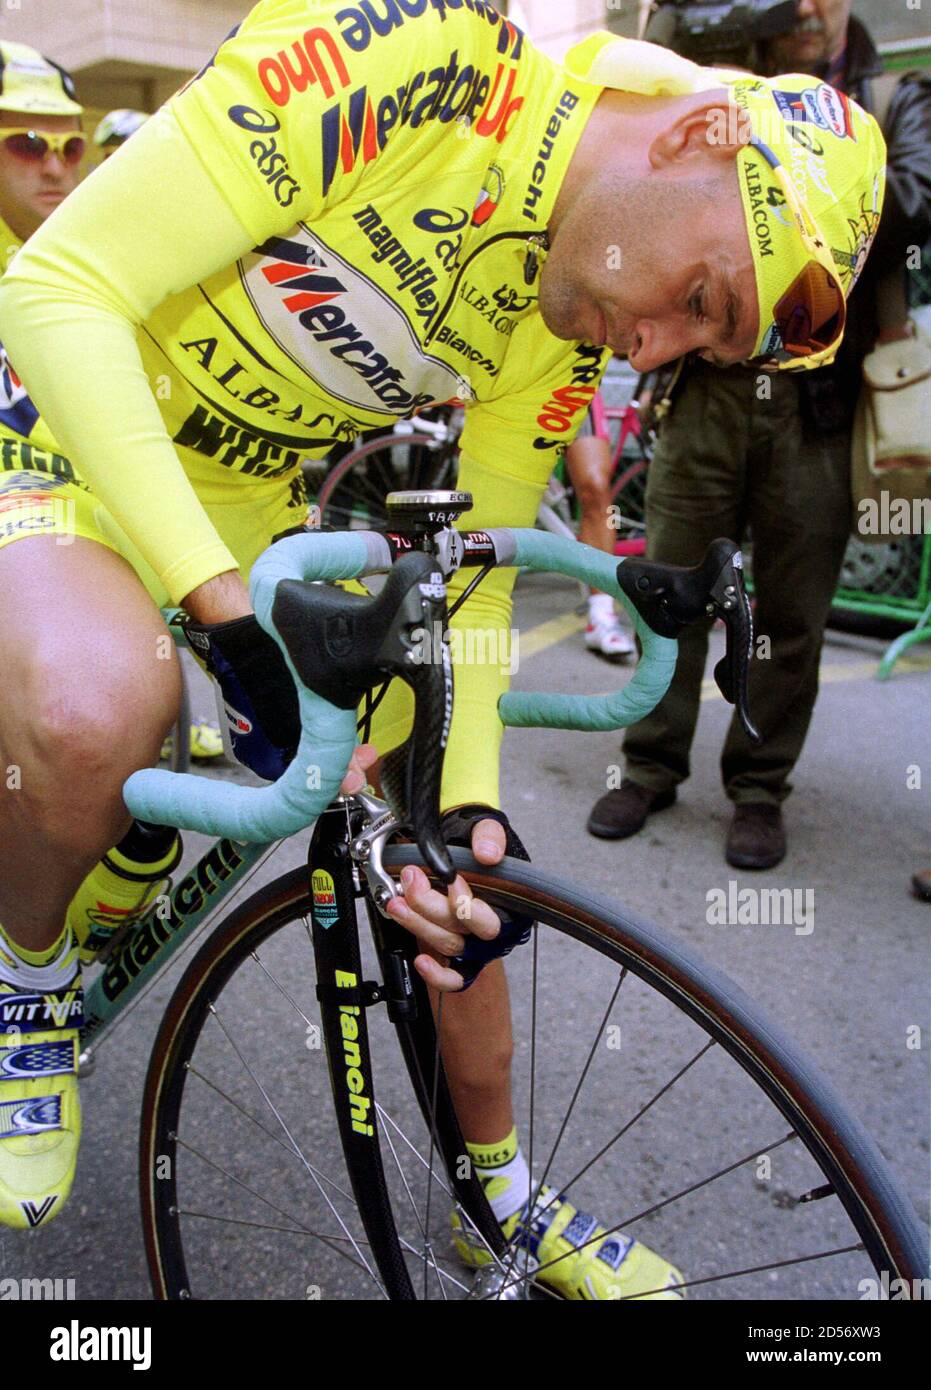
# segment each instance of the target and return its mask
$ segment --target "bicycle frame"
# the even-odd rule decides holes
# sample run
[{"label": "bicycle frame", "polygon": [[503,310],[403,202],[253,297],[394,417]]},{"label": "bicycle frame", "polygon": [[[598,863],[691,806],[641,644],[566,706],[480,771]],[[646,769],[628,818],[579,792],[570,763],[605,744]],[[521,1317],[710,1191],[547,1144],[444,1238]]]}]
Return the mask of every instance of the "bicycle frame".
[{"label": "bicycle frame", "polygon": [[[381,1154],[366,1010],[383,1002],[398,1032],[400,1045],[431,1140],[441,1156],[452,1191],[475,1229],[493,1254],[503,1256],[507,1244],[471,1165],[463,1174],[461,1159],[468,1153],[439,1056],[436,1031],[427,988],[410,964],[418,948],[407,931],[378,913],[356,862],[348,853],[353,837],[354,802],[334,803],[316,822],[307,861],[312,904],[310,931],[316,960],[317,990],[336,1115],[348,1172],[368,1240],[379,1259],[389,1297],[405,1300],[416,1298],[392,1215]],[[384,982],[363,981],[356,901],[363,896]]]},{"label": "bicycle frame", "polygon": [[[366,1013],[371,1004],[387,1003],[431,1139],[443,1159],[452,1191],[479,1236],[496,1256],[504,1253],[507,1244],[471,1165],[463,1176],[460,1161],[467,1152],[438,1052],[435,1027],[426,986],[410,965],[417,948],[405,929],[378,914],[364,877],[350,855],[353,813],[361,805],[350,798],[334,802],[316,821],[308,854],[307,879],[312,905],[309,928],[315,954],[322,1026],[330,1070],[333,1098],[347,1167],[369,1241],[391,1271],[385,1285],[391,1297],[408,1300],[415,1297],[391,1213],[379,1144]],[[210,845],[194,867],[111,947],[99,975],[85,992],[81,1057],[86,1069],[99,1045],[134,1001],[151,985],[195,931],[215,917],[266,853],[280,842],[253,845],[221,837]],[[384,983],[363,982],[356,904],[364,896]],[[177,610],[165,610],[166,621],[178,647],[187,645]]]},{"label": "bicycle frame", "polygon": [[223,838],[213,843],[188,874],[175,886],[169,896],[157,900],[147,913],[115,944],[103,963],[102,973],[85,991],[82,1047],[100,1042],[135,998],[149,986],[192,932],[213,916],[271,845],[239,844]]}]

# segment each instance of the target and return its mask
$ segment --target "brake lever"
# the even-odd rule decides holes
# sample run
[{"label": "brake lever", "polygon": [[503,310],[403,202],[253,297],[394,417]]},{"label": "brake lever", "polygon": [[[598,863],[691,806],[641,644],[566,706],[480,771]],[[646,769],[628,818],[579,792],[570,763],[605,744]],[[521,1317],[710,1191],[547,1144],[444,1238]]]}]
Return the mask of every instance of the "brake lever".
[{"label": "brake lever", "polygon": [[442,834],[439,808],[442,771],[452,716],[453,698],[453,675],[448,645],[442,638],[448,624],[445,582],[434,560],[432,569],[408,591],[387,634],[378,658],[411,688],[415,704],[413,727],[408,743],[402,802],[416,840],[431,870],[447,885],[457,877]]},{"label": "brake lever", "polygon": [[749,714],[748,681],[753,644],[752,614],[744,583],[742,554],[736,543],[719,537],[710,544],[701,562],[690,568],[637,559],[621,561],[617,570],[617,584],[653,631],[663,636],[677,638],[684,627],[706,618],[722,617],[727,629],[727,652],[715,668],[715,679],[724,698],[735,706],[742,726],[753,743],[763,741]]},{"label": "brake lever", "polygon": [[714,678],[723,697],[734,706],[741,724],[751,743],[762,743],[762,736],[750,717],[748,687],[750,663],[753,655],[753,623],[752,610],[745,585],[742,552],[736,548],[720,571],[710,590],[709,614],[723,619],[726,629],[726,653],[714,667]]}]

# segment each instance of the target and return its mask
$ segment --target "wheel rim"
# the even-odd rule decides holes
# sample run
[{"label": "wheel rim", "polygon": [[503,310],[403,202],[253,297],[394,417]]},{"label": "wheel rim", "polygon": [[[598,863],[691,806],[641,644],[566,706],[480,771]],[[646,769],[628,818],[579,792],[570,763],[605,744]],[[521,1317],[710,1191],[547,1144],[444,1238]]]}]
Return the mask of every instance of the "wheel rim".
[{"label": "wheel rim", "polygon": [[[778,1133],[770,1127],[766,1130],[767,1140],[762,1151],[755,1142],[749,1146],[750,1158],[745,1157],[743,1163],[728,1172],[728,1161],[741,1156],[747,1151],[747,1145],[732,1147],[713,1162],[706,1161],[711,1155],[695,1154],[696,1163],[692,1171],[686,1175],[681,1164],[677,1167],[670,1157],[669,1164],[670,1172],[661,1178],[667,1189],[657,1202],[642,1198],[639,1202],[634,1199],[634,1194],[641,1192],[642,1184],[637,1169],[645,1163],[652,1146],[657,1146],[651,1130],[634,1146],[632,1158],[624,1161],[633,1165],[624,1169],[625,1200],[619,1204],[611,1205],[608,1201],[604,1185],[595,1182],[590,1174],[591,1163],[586,1170],[586,1162],[610,1139],[606,1152],[613,1148],[615,1154],[625,1147],[630,1152],[632,1134],[636,1125],[643,1125],[647,1115],[656,1115],[664,1105],[668,1106],[672,1090],[678,1088],[678,1094],[683,1099],[677,1099],[675,1109],[672,1113],[674,1133],[680,1136],[688,1133],[686,1121],[692,1104],[697,1104],[701,1097],[710,1093],[709,1088],[717,1083],[717,1074],[708,1072],[708,1058],[713,1054],[719,1054],[729,1061],[721,1047],[715,1048],[710,1045],[702,1052],[700,1048],[686,1049],[685,1059],[688,1064],[674,1083],[673,1088],[664,1088],[669,1078],[677,1075],[677,1067],[670,1064],[666,1054],[668,1050],[665,1045],[654,1049],[647,1061],[647,1071],[662,1079],[659,1097],[646,1097],[637,1089],[640,1081],[636,1060],[628,1055],[626,1059],[625,1083],[619,1088],[619,1077],[617,1069],[617,1058],[612,1060],[609,1055],[611,1049],[598,1047],[595,1052],[595,1062],[583,1077],[579,1068],[580,1059],[584,1061],[585,1049],[591,1041],[591,1035],[586,1040],[581,1038],[580,1017],[585,1015],[589,1005],[591,1016],[598,1021],[597,1036],[609,1037],[604,1030],[613,1026],[609,1013],[595,1008],[596,994],[603,1006],[613,991],[616,997],[622,997],[627,990],[627,1000],[631,999],[631,984],[637,982],[638,1000],[628,1006],[627,1016],[621,1021],[622,1032],[631,1027],[652,1028],[650,1009],[639,996],[639,989],[648,990],[650,997],[667,1001],[661,989],[650,986],[639,976],[635,976],[628,966],[626,974],[621,974],[622,985],[617,985],[615,977],[619,974],[618,961],[622,972],[625,953],[615,942],[611,949],[620,952],[616,958],[598,954],[597,960],[599,965],[599,987],[610,979],[612,988],[606,993],[594,991],[594,981],[588,981],[581,1006],[581,1012],[573,1016],[571,1030],[573,1038],[559,1038],[559,1052],[571,1054],[576,1064],[574,1080],[562,1063],[554,1068],[547,1047],[552,1051],[552,1034],[548,1033],[546,1023],[541,1024],[542,1011],[536,1015],[535,1026],[528,1022],[527,1009],[531,1006],[529,1000],[534,999],[534,1008],[549,999],[557,998],[561,973],[566,967],[567,956],[565,943],[572,943],[573,949],[581,949],[588,943],[582,939],[589,929],[577,914],[574,923],[562,918],[561,930],[552,932],[545,929],[537,933],[536,948],[537,964],[536,989],[521,992],[518,984],[518,997],[514,1003],[515,1015],[518,1022],[518,1056],[514,1066],[515,1074],[528,1063],[528,1038],[532,1036],[537,1039],[536,1048],[536,1065],[541,1066],[541,1057],[546,1065],[547,1075],[541,1082],[544,1087],[550,1085],[553,1074],[558,1074],[563,1082],[571,1079],[573,1087],[581,1076],[583,1094],[586,1087],[591,1086],[596,1102],[592,1112],[594,1116],[590,1124],[584,1124],[575,1132],[582,1162],[573,1163],[569,1156],[564,1131],[560,1128],[555,1116],[537,1114],[530,1120],[526,1112],[522,1116],[522,1132],[525,1149],[530,1145],[533,1150],[533,1165],[538,1178],[543,1175],[545,1181],[552,1185],[555,1179],[577,1205],[596,1214],[603,1226],[610,1229],[615,1220],[622,1225],[634,1236],[671,1257],[678,1255],[679,1266],[686,1265],[685,1276],[693,1296],[710,1297],[738,1297],[742,1296],[765,1297],[778,1292],[778,1296],[785,1296],[785,1266],[781,1266],[780,1261],[785,1257],[791,1256],[802,1260],[813,1255],[819,1255],[821,1259],[807,1266],[802,1265],[794,1266],[795,1272],[801,1271],[801,1284],[804,1289],[818,1288],[820,1296],[824,1296],[822,1291],[824,1280],[822,1272],[812,1281],[811,1271],[816,1269],[823,1271],[827,1265],[832,1263],[835,1270],[842,1269],[842,1273],[835,1279],[832,1275],[829,1282],[835,1290],[843,1285],[851,1297],[863,1296],[858,1292],[860,1278],[869,1276],[871,1272],[864,1256],[850,1251],[840,1255],[826,1256],[822,1253],[833,1245],[833,1249],[845,1249],[849,1245],[858,1243],[855,1235],[843,1216],[840,1203],[833,1197],[807,1204],[805,1208],[806,1214],[817,1213],[817,1217],[810,1228],[814,1234],[822,1236],[822,1240],[810,1240],[803,1248],[790,1250],[786,1245],[779,1249],[773,1247],[770,1229],[771,1222],[763,1222],[762,1226],[766,1228],[768,1243],[764,1258],[760,1258],[760,1252],[751,1250],[749,1245],[744,1259],[725,1270],[708,1268],[707,1252],[689,1251],[687,1258],[676,1249],[665,1249],[665,1242],[671,1241],[675,1244],[684,1227],[676,1222],[669,1223],[664,1213],[669,1214],[678,1202],[699,1202],[699,1209],[702,1214],[698,1224],[711,1247],[728,1236],[732,1245],[735,1235],[739,1241],[740,1227],[733,1218],[731,1209],[733,1205],[732,1197],[722,1204],[720,1211],[725,1219],[719,1220],[717,1228],[713,1229],[708,1225],[709,1209],[701,1204],[705,1199],[699,1197],[700,1193],[730,1191],[735,1182],[743,1199],[751,1197],[749,1226],[752,1235],[753,1226],[762,1224],[753,1220],[753,1202],[765,1201],[767,1194],[777,1205],[781,1201],[786,1203],[785,1209],[789,1211],[787,1194],[799,1195],[801,1191],[813,1191],[825,1180],[817,1173],[816,1166],[798,1139],[790,1141],[785,1138],[785,1126]],[[181,1112],[183,1125],[183,1093],[187,1088],[177,1072],[169,1088],[174,1090],[174,1096],[168,1094],[165,1089],[166,1070],[170,1073],[172,1060],[167,1049],[174,1048],[176,1056],[179,1052],[190,1052],[195,1055],[199,1044],[200,1027],[192,1011],[194,997],[190,988],[185,1001],[183,985],[172,1004],[155,1051],[147,1089],[146,1113],[151,1117],[156,1103],[161,1102],[159,1106],[161,1117],[158,1123],[150,1124],[148,1131],[143,1130],[143,1156],[142,1173],[151,1172],[160,1150],[170,1149],[170,1145],[166,1143],[166,1134],[174,1121],[172,1108],[175,1100]],[[181,1290],[186,1284],[186,1276],[183,1254],[180,1267],[172,1264],[171,1242],[179,1233],[183,1225],[198,1220],[202,1222],[210,1218],[202,1213],[199,1217],[177,1215],[172,1217],[166,1208],[171,1205],[169,1189],[165,1187],[164,1181],[156,1179],[144,1185],[144,1206],[147,1239],[150,1243],[150,1263],[153,1267],[153,1275],[159,1270],[165,1281],[161,1288],[156,1284],[156,1290],[163,1296],[179,1296]],[[423,1162],[426,1156],[426,1147],[419,1160],[411,1158],[411,1163],[425,1183],[426,1202],[433,1205],[434,1225],[427,1229],[427,1238],[431,1244],[430,1265],[424,1258],[418,1243],[422,1237],[415,1234],[413,1255],[419,1255],[419,1267],[426,1266],[428,1295],[434,1297],[443,1296],[445,1286],[445,1296],[462,1296],[469,1280],[463,1280],[461,1271],[455,1269],[446,1249],[438,1249],[445,1232],[446,1215],[443,1211],[441,1228],[438,1224],[437,1212],[442,1210],[444,1203],[448,1204],[438,1177],[427,1177]],[[322,1264],[315,1255],[315,1268],[326,1268],[327,1272],[324,1278],[325,1296],[352,1296],[356,1297],[379,1296],[375,1282],[365,1271],[351,1268],[351,1281],[345,1282],[337,1275],[331,1274],[336,1262],[346,1266],[345,1255],[335,1255],[331,1250]],[[303,903],[301,892],[303,876],[298,874],[290,876],[290,895],[275,909],[270,909],[262,927],[253,929],[253,936],[271,938],[276,934],[276,925]],[[775,1179],[755,1180],[747,1185],[748,1165],[754,1161],[753,1155],[762,1152],[769,1154],[776,1174]],[[799,1123],[793,1127],[804,1130],[797,1108],[797,1101],[783,1077],[778,1084],[779,1096],[782,1102],[781,1108],[796,1106],[794,1117]],[[184,1173],[185,1163],[193,1164],[202,1161],[202,1156],[197,1159],[183,1147],[186,1142],[189,1149],[197,1147],[188,1143],[182,1126],[180,1152],[187,1155],[177,1163],[172,1163],[172,1170],[175,1175],[179,1168]],[[478,874],[474,879],[477,886],[486,888],[491,896],[497,893],[499,903],[506,900],[500,896],[500,885],[496,886],[490,879]],[[611,1101],[611,1115],[607,1114],[603,1101],[597,1101],[597,1097],[612,1093],[622,1091],[627,1103]],[[753,1089],[753,1099],[747,1099],[748,1114],[752,1107],[754,1114],[759,1114],[758,1105],[762,1082],[756,1077]],[[623,1124],[617,1126],[621,1134],[612,1136],[610,1121],[616,1110],[628,1117]],[[404,1148],[404,1142],[398,1138],[392,1127],[392,1122],[384,1122],[383,1129],[397,1148]],[[195,1067],[195,1071],[186,1073],[188,1084],[196,1075],[198,1085],[203,1086],[204,1067]],[[681,1006],[674,1010],[675,1019],[684,1019],[689,1026],[694,1027],[694,1020],[687,1015]],[[841,1214],[849,1239],[845,1242],[843,1237],[835,1234],[839,1226],[838,1213]],[[740,1046],[745,1046],[745,1040],[739,1039],[739,1023],[735,1023],[731,1041]],[[383,1085],[383,1069],[376,1049],[376,1080]],[[180,1205],[183,1211],[192,1211],[194,1207],[189,1207],[182,1182]],[[744,1274],[739,1277],[734,1276],[732,1271],[737,1268],[756,1270],[756,1274]],[[395,1083],[389,1079],[386,1095],[392,1101],[395,1093]],[[199,1289],[195,1287],[192,1292],[197,1296],[211,1296],[211,1289]],[[570,1117],[573,1125],[577,1125],[579,1114],[578,1101]],[[692,1192],[683,1197],[675,1195],[682,1189],[688,1188],[692,1184],[697,1184]],[[630,1125],[628,1112],[638,1114],[642,1111],[642,1115],[637,1120],[635,1126]],[[553,943],[558,943],[550,960],[544,963],[542,958],[545,951],[553,951]],[[290,1236],[278,1231],[278,1241],[284,1239],[294,1243],[293,1229]],[[592,951],[584,951],[585,960],[590,964],[596,958]],[[180,1237],[188,1252],[191,1247],[190,1238],[185,1234]],[[638,968],[645,968],[650,964],[644,957],[636,961]],[[694,1089],[683,1094],[682,1090],[687,1078]],[[531,947],[524,947],[524,965],[530,958]],[[150,1238],[153,1230],[160,1222],[160,1229],[153,1243]],[[200,1006],[202,1020],[208,1017],[209,1011]],[[881,1243],[888,1240],[888,1233],[876,1237]],[[332,1226],[322,1233],[333,1236],[335,1230]],[[792,1206],[793,1218],[802,1208]],[[511,1281],[527,1284],[512,1274]],[[267,964],[264,960],[258,969],[267,971]],[[224,958],[229,961],[234,954],[231,949]],[[511,959],[515,967],[519,964],[517,957],[520,953]],[[290,1161],[293,1167],[299,1161],[292,1155]],[[617,1057],[625,1056],[623,1047],[618,1050]],[[405,1201],[405,1194],[401,1191],[400,1200],[403,1207]],[[855,1273],[860,1276],[851,1287],[851,1281]],[[562,1135],[555,1147],[553,1142],[557,1134]],[[191,1047],[192,1028],[197,1035]],[[700,1001],[695,1001],[696,1010],[701,1011]],[[552,972],[554,960],[557,967],[555,976]],[[292,1291],[289,1296],[306,1296]],[[701,1078],[696,1089],[694,1085],[696,1077]],[[263,1230],[263,1239],[267,1239],[269,1234]],[[764,1098],[766,1106],[770,1107],[770,1102]],[[273,988],[280,991],[280,983]],[[386,1154],[386,1163],[390,1161],[390,1156]],[[513,977],[519,981],[519,972]],[[230,1012],[224,1004],[224,1013]],[[541,1043],[540,1038],[551,1040]],[[263,953],[260,949],[258,953],[261,959]],[[386,1107],[391,1114],[391,1104]],[[351,1285],[353,1293],[347,1293]],[[842,1292],[833,1296],[845,1296]],[[224,1102],[219,1110],[226,1108]],[[272,1194],[264,1193],[266,1199]],[[690,1136],[688,1143],[694,1142]],[[833,1209],[827,1216],[828,1209]],[[270,1208],[266,1205],[266,1213]]]}]

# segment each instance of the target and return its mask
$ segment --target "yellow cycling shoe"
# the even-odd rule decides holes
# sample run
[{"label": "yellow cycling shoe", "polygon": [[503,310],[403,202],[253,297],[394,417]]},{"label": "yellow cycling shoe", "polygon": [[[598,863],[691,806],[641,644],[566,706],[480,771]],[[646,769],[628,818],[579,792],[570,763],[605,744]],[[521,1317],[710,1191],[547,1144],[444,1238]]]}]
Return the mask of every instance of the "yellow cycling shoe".
[{"label": "yellow cycling shoe", "polygon": [[[224,750],[222,737],[218,725],[208,721],[197,721],[190,724],[190,756],[193,760],[202,761],[212,760],[223,755]],[[160,756],[162,761],[170,760],[172,749],[172,735],[164,741]]]},{"label": "yellow cycling shoe", "polygon": [[[610,1234],[592,1217],[580,1211],[562,1195],[544,1186],[537,1195],[532,1223],[527,1225],[528,1204],[501,1224],[506,1239],[525,1248],[539,1267],[533,1280],[571,1300],[614,1301],[629,1299],[682,1300],[685,1296],[682,1274],[669,1262],[629,1236],[616,1232]],[[481,1242],[463,1227],[458,1211],[452,1213],[453,1238],[458,1254],[465,1264],[475,1269],[488,1264],[492,1258]]]},{"label": "yellow cycling shoe", "polygon": [[78,1040],[83,1017],[83,995],[77,947],[69,930],[60,953],[47,967],[28,966],[12,955],[0,939],[0,1224],[25,1230],[53,1220],[66,1202],[73,1182],[81,1129],[81,1118],[77,1076]]}]

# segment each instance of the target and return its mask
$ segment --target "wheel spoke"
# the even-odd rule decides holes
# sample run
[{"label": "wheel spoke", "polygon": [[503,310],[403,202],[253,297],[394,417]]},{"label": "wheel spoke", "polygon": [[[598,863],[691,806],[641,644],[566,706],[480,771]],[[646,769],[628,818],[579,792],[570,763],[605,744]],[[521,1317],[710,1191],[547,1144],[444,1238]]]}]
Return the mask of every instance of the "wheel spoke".
[{"label": "wheel spoke", "polygon": [[252,958],[269,980],[288,1002],[308,1028],[318,1028],[319,1024],[308,1016],[283,985],[277,978],[265,965],[258,953],[255,951],[250,953]]},{"label": "wheel spoke", "polygon": [[313,1181],[324,1201],[331,1211],[345,1235],[349,1238],[373,1280],[377,1283],[377,1278],[369,1266],[360,1248],[345,1224],[342,1217],[329,1197],[283,1118],[268,1093],[247,1062],[241,1050],[237,1045],[212,1002],[208,1006],[245,1070],[254,1083],[292,1145],[295,1153]]},{"label": "wheel spoke", "polygon": [[[281,1136],[266,1126],[207,1076],[189,1063],[185,1064],[186,1069],[214,1091],[281,1148],[289,1157],[301,1159],[301,1155],[295,1151],[294,1147],[283,1140]],[[355,1205],[355,1198],[351,1192],[314,1165],[310,1167],[320,1180],[327,1183],[340,1194]]]},{"label": "wheel spoke", "polygon": [[[517,1241],[513,1243],[513,1248],[506,1269],[506,1279],[510,1280],[513,1274],[514,1266],[521,1249],[526,1253],[529,1247],[530,1234],[534,1201],[533,1173],[535,1126],[536,1065],[538,977],[539,948],[538,943],[539,925],[535,920],[532,927],[531,980],[531,1029],[529,1066],[530,1082],[529,1105],[528,1172],[529,1176],[528,1215]],[[529,1297],[529,1291],[524,1296]]]},{"label": "wheel spoke", "polygon": [[[748,1275],[801,1265],[840,1255],[862,1252],[865,1247],[860,1243],[847,1246],[745,1268],[685,1281],[676,1288],[687,1288],[744,1277]],[[633,1295],[624,1295],[619,1301],[642,1298],[666,1291],[662,1288],[656,1288]]]},{"label": "wheel spoke", "polygon": [[[428,1168],[428,1161],[380,1104],[376,1102],[376,1107],[380,1117],[387,1121],[393,1128],[422,1166]],[[462,1207],[458,1206],[460,1217],[468,1222],[474,1236],[480,1241],[490,1259],[502,1267],[502,1262],[472,1219]],[[443,1178],[442,1171],[434,1165],[433,1180],[453,1203],[457,1202],[453,1191]]]},{"label": "wheel spoke", "polygon": [[[682,1265],[693,1274],[674,1291],[742,1289],[731,1297],[769,1291],[769,1279],[786,1270],[786,1296],[807,1297],[812,1291],[836,1288],[859,1258],[869,1257],[876,1269],[891,1258],[898,1273],[909,1268],[907,1259],[885,1255],[893,1231],[911,1257],[909,1227],[880,1186],[856,1186],[850,1164],[858,1161],[868,1181],[877,1161],[857,1137],[857,1126],[813,1075],[804,1071],[790,1041],[753,1014],[751,1004],[689,954],[687,944],[668,942],[649,923],[630,923],[621,912],[591,896],[577,902],[546,874],[525,865],[519,875],[502,877],[503,897],[534,916],[530,982],[515,1002],[520,1049],[529,1055],[522,1065],[515,1094],[515,1112],[526,1130],[532,1195],[518,1233],[498,1255],[475,1223],[483,1219],[468,1194],[479,1200],[478,1174],[465,1186],[454,1173],[455,1147],[446,1131],[448,1099],[442,1070],[443,999],[434,1000],[436,1034],[431,1038],[428,1019],[407,1034],[401,1024],[401,1053],[416,1087],[388,1110],[372,1096],[397,1242],[420,1298],[562,1298],[564,1260],[591,1257],[605,1240],[623,1231],[633,1236],[637,1222],[678,1210],[691,1198],[724,1218],[705,1239],[701,1222],[680,1252]],[[353,1235],[364,1223],[344,1168],[330,1112],[325,1137],[329,1175],[313,1162],[318,1146],[316,1121],[291,1125],[291,1078],[284,1090],[263,1076],[283,1074],[263,1048],[255,1057],[251,1029],[239,1028],[240,1012],[218,998],[233,977],[247,989],[259,986],[279,1022],[318,1027],[311,995],[290,953],[284,969],[273,934],[307,919],[307,888],[294,877],[293,904],[277,898],[268,926],[255,914],[242,922],[229,969],[229,942],[194,966],[194,1044],[184,1043],[179,1057],[170,1029],[160,1045],[174,1072],[166,1071],[161,1093],[177,1097],[179,1086],[197,1121],[192,1135],[211,1134],[205,1148],[218,1152],[216,1161],[189,1140],[190,1125],[176,1142],[183,1159],[177,1194],[149,1199],[178,1204],[169,1209],[172,1220],[155,1239],[179,1241],[175,1262],[162,1265],[174,1293],[184,1275],[184,1248],[189,1237],[200,1270],[210,1274],[211,1240],[194,1236],[209,1223],[222,1232],[222,1247],[256,1250],[255,1279],[281,1236],[316,1241],[354,1268],[347,1285],[358,1296],[387,1297],[389,1267],[382,1278],[369,1240]],[[599,1042],[618,1011],[619,994],[629,974],[647,988],[648,1012],[642,1012],[639,993],[627,999],[634,1024],[652,1034],[669,1013],[677,1024],[704,1030],[657,1084],[655,1066],[644,1098],[628,1094],[629,1111],[619,1113],[614,1093],[600,1090]],[[788,1144],[796,1139],[798,1153],[781,1159],[791,1191],[822,1194],[827,1179],[839,1201],[792,1205],[800,1215],[787,1225],[767,1217],[761,1230],[767,1239],[763,1250],[746,1249],[732,1201],[753,1202],[738,1171]],[[589,1038],[578,1027],[579,1012],[571,1013],[572,1049],[548,1049],[551,959],[544,961],[541,931],[548,926],[582,958],[588,999],[603,999]],[[561,1241],[540,1266],[529,1258],[533,1221],[545,1204],[540,1193],[554,1185],[581,1205],[593,1178],[601,1207],[614,1215],[578,1248]],[[358,519],[375,501],[379,486],[427,486],[427,452],[401,447],[371,456],[356,478],[342,477],[337,490]],[[697,1160],[677,1175],[665,1163],[655,1178],[639,1155],[657,1152],[651,1130],[681,1126],[684,1116],[698,1141]],[[716,1108],[730,1103],[729,1091],[739,1099],[745,1134],[728,1148],[746,1151],[732,1162],[716,1152]],[[482,1275],[459,1273],[437,1208],[437,1198],[455,1205],[455,1242],[468,1241],[467,1266],[487,1256]],[[762,1101],[783,1117],[784,1134],[774,1143],[759,1145],[753,1141],[763,1127]],[[621,1302],[670,1294],[669,1287],[639,1288],[631,1275],[632,1292],[614,1291]],[[572,978],[576,962],[556,955],[560,977]],[[745,1106],[741,1084],[754,1086],[757,1107]],[[192,1027],[181,1014],[171,1022],[177,1038]],[[156,1134],[164,1141],[165,1108],[155,1110]],[[233,1162],[240,1136],[246,1134],[245,1162]],[[220,1184],[230,1195],[213,1209],[213,1188]],[[184,1088],[182,1066],[203,1085]],[[204,1020],[212,1016],[219,1030],[214,1044]],[[839,1255],[850,1263],[817,1275]],[[713,1048],[718,1061],[694,1070]],[[335,1228],[331,1236],[317,1228],[320,1221]],[[613,1220],[622,1205],[629,1209],[622,1219]],[[383,1053],[378,1025],[376,1057]],[[713,1093],[714,1110],[701,1102]],[[230,1162],[247,1177],[226,1171]],[[674,1105],[659,1105],[673,1091]],[[312,1189],[309,1207],[304,1196],[309,1182]],[[359,1190],[363,1213],[368,1194]],[[196,1051],[203,1033],[206,1051]],[[557,1168],[569,1181],[555,1180]],[[250,1097],[254,1086],[261,1104]],[[301,1205],[300,1218],[290,1208]]]},{"label": "wheel spoke", "polygon": [[[308,1227],[250,1184],[216,1162],[194,1146],[188,1143],[179,1135],[174,1135],[175,1142],[227,1179],[248,1192],[280,1215],[294,1222],[298,1230],[312,1236],[345,1259],[368,1274],[385,1297],[385,1291],[363,1256],[360,1260],[356,1260],[336,1243],[339,1238],[325,1235]],[[348,1243],[362,1256],[358,1242],[347,1233]]]},{"label": "wheel spoke", "polygon": [[532,1276],[523,1275],[513,1282],[516,1284],[529,1278],[538,1277],[541,1271],[551,1268],[567,1259],[572,1258],[581,1251],[591,1246],[599,1244],[609,1236],[621,1232],[638,1221],[675,1203],[684,1197],[705,1187],[750,1162],[774,1151],[797,1136],[793,1130],[775,1142],[758,1148],[730,1164],[684,1188],[678,1192],[620,1221],[569,1251],[539,1266]]},{"label": "wheel spoke", "polygon": [[[440,1042],[442,1023],[443,993],[439,994],[436,1017],[432,1083],[430,1097],[430,1105],[429,1142],[425,1212],[423,1227],[426,1253],[427,1248],[431,1248],[429,1239],[432,1187],[434,1174],[434,1155],[437,1139],[437,1099],[440,1071]],[[424,1267],[424,1299],[427,1299],[427,1289],[428,1267],[425,1258]]]},{"label": "wheel spoke", "polygon": [[568,1107],[562,1121],[539,1183],[540,1191],[544,1186],[558,1148],[570,1119],[577,1100],[592,1064],[599,1041],[604,1032],[621,988],[627,975],[627,968],[623,966],[601,1021],[595,1033],[585,1064],[576,1084]]},{"label": "wheel spoke", "polygon": [[562,1191],[568,1192],[574,1184],[598,1162],[610,1148],[632,1129],[635,1125],[652,1107],[665,1094],[716,1044],[712,1038],[645,1104],[639,1109],[629,1122],[625,1125],[562,1187]]}]

